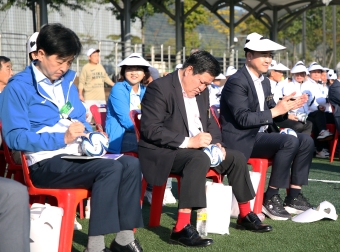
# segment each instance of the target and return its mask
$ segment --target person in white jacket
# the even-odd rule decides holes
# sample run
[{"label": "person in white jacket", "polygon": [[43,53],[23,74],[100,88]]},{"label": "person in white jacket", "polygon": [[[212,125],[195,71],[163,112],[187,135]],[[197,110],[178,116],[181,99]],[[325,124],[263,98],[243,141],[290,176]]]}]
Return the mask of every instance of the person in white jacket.
[{"label": "person in white jacket", "polygon": [[[317,82],[321,77],[321,73],[323,70],[322,66],[321,66],[315,62],[312,63],[307,70],[302,61],[298,61],[291,71],[293,75],[293,79],[291,85],[287,85],[284,89],[284,95],[290,94],[295,91],[297,96],[298,96],[304,93],[308,94],[309,98],[306,104],[302,107],[296,110],[295,112],[304,113],[308,115],[307,120],[313,122],[313,133],[315,137],[316,153],[316,157],[323,158],[328,158],[329,154],[325,148],[322,142],[329,140],[333,138],[333,134],[326,129],[326,117],[324,112],[325,106],[328,102],[321,92]],[[309,73],[309,77],[306,77],[307,73]]]}]

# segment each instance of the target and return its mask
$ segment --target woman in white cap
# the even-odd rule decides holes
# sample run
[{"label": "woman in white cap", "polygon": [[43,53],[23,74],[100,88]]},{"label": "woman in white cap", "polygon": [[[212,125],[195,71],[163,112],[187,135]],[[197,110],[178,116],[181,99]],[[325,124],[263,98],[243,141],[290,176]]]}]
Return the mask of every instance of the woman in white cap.
[{"label": "woman in white cap", "polygon": [[209,94],[209,100],[210,106],[214,105],[219,107],[220,106],[220,102],[221,92],[226,81],[226,77],[221,73],[217,76],[216,76],[212,83],[208,86]]},{"label": "woman in white cap", "polygon": [[[300,96],[302,94],[299,92],[300,84],[296,84],[296,81],[288,82],[288,79],[282,82],[283,76],[283,72],[291,70],[279,62],[279,65],[274,59],[268,69],[267,75],[269,80],[271,84],[272,92],[274,95],[274,101],[277,102],[280,98],[281,100],[284,95],[288,95],[294,92],[297,92],[296,96]],[[306,120],[308,114],[302,115],[298,115],[297,110],[288,112],[288,119],[282,121],[282,120],[277,121],[274,117],[274,122],[281,128],[290,128],[299,133],[304,133],[310,136],[312,129],[312,123]]]},{"label": "woman in white cap", "polygon": [[313,133],[316,139],[315,141],[316,151],[316,157],[321,158],[328,158],[330,153],[324,148],[324,144],[320,141],[328,140],[332,138],[332,134],[326,128],[326,120],[325,113],[318,109],[318,105],[316,100],[323,102],[324,98],[323,98],[317,83],[313,79],[306,77],[308,72],[315,80],[321,78],[321,72],[323,68],[319,65],[311,65],[308,71],[303,62],[299,61],[294,66],[291,71],[293,79],[291,84],[286,86],[283,90],[283,94],[286,95],[296,92],[296,97],[304,93],[308,94],[308,101],[300,108],[294,110],[295,114],[296,114],[302,118],[303,114],[308,115],[307,120],[313,123]]},{"label": "woman in white cap", "polygon": [[136,53],[133,53],[117,65],[121,67],[120,76],[117,83],[113,87],[109,96],[107,105],[106,132],[109,137],[109,152],[115,153],[130,152],[138,152],[138,146],[133,123],[129,115],[130,111],[140,109],[140,103],[145,93],[147,81],[150,76],[148,68],[150,65],[143,57]]}]

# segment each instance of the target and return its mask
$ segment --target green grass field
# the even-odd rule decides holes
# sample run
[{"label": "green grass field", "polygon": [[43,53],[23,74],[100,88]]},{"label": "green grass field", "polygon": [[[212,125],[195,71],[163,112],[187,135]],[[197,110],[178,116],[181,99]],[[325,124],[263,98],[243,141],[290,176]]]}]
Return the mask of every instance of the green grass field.
[{"label": "green grass field", "polygon": [[[168,240],[170,231],[175,223],[177,215],[177,204],[163,207],[160,227],[150,228],[148,226],[150,206],[146,201],[143,206],[143,215],[145,227],[138,229],[135,235],[139,239],[144,251],[228,251],[247,251],[251,252],[256,251],[340,251],[340,220],[334,221],[325,219],[317,222],[301,224],[290,221],[273,221],[268,218],[263,222],[272,225],[274,231],[267,233],[258,234],[247,231],[242,231],[235,229],[236,219],[231,219],[230,228],[230,235],[225,235],[209,234],[209,237],[214,238],[214,244],[205,248],[188,248],[180,246],[168,244]],[[303,192],[312,204],[317,206],[321,202],[326,200],[332,203],[339,212],[340,210],[340,183],[329,183],[310,181],[308,186],[303,187]],[[330,164],[328,160],[314,159],[309,177],[310,179],[340,181],[340,163],[338,160]],[[81,252],[85,249],[87,242],[87,236],[88,220],[83,219],[78,221],[83,225],[83,230],[74,232],[73,252]],[[115,235],[111,234],[105,236],[105,241],[108,248]],[[174,179],[173,186],[173,192],[177,199],[177,185]],[[192,224],[195,224],[196,214],[192,214]],[[285,190],[281,190],[281,195],[285,195]],[[223,182],[227,184],[227,179]]]}]

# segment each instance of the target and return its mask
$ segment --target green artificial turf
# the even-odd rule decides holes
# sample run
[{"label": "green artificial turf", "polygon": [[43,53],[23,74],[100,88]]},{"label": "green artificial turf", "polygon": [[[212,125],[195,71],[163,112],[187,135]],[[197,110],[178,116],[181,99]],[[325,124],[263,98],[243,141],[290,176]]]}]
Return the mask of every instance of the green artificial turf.
[{"label": "green artificial turf", "polygon": [[[172,245],[168,244],[168,240],[171,229],[175,223],[177,215],[177,204],[162,207],[161,226],[154,228],[149,228],[148,226],[150,205],[145,201],[143,207],[143,215],[145,227],[138,229],[135,235],[139,240],[142,246],[144,251],[233,251],[247,251],[251,252],[258,251],[340,251],[340,220],[334,221],[326,219],[312,223],[307,223],[303,224],[290,221],[274,221],[266,218],[264,222],[273,226],[273,232],[259,234],[235,229],[236,219],[231,219],[229,231],[231,235],[225,235],[209,234],[209,237],[214,238],[214,244],[205,248],[188,248],[176,245]],[[340,183],[329,183],[310,181],[308,186],[303,187],[303,194],[309,199],[310,203],[317,206],[321,202],[326,200],[332,203],[339,212],[340,210]],[[329,164],[329,160],[313,159],[313,163],[310,172],[309,179],[340,181],[340,161],[335,161]],[[86,246],[87,240],[88,220],[83,219],[78,221],[83,225],[83,230],[74,232],[73,252],[83,252]],[[111,234],[105,236],[105,242],[108,247],[115,235]],[[173,193],[177,199],[177,184],[175,180],[173,182]],[[192,214],[192,224],[195,224],[196,213]],[[280,191],[283,199],[285,194],[285,190]],[[223,182],[227,184],[227,179]],[[270,168],[267,174],[269,176]]]}]

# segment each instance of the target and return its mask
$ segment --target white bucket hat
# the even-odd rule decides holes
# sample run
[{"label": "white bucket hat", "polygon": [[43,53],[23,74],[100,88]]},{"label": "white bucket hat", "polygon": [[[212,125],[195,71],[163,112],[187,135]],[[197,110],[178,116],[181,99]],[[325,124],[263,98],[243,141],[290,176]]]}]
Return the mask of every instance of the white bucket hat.
[{"label": "white bucket hat", "polygon": [[176,70],[183,68],[183,64],[177,64],[175,67]]},{"label": "white bucket hat", "polygon": [[133,53],[130,55],[117,65],[120,67],[125,65],[128,66],[147,66],[147,67],[151,66],[140,54],[136,53]]},{"label": "white bucket hat", "polygon": [[229,66],[227,69],[225,76],[230,76],[236,73],[237,71],[237,69],[233,66]]},{"label": "white bucket hat", "polygon": [[35,52],[37,49],[36,41],[39,34],[39,32],[35,32],[35,34],[34,32],[28,40],[27,43],[27,52],[28,54],[32,52]]},{"label": "white bucket hat", "polygon": [[254,32],[254,33],[249,34],[246,39],[246,42],[244,46],[244,49],[248,49],[254,51],[264,51],[262,52],[270,51],[274,51],[286,49],[287,48],[277,43],[265,38],[261,35],[257,33]]},{"label": "white bucket hat", "polygon": [[272,60],[272,62],[269,67],[268,70],[284,71],[288,71],[291,70],[282,64],[281,63],[277,64],[278,63],[274,60]]},{"label": "white bucket hat", "polygon": [[308,70],[307,69],[302,61],[298,61],[291,70],[290,72],[293,74],[297,73],[306,72],[304,73],[308,74]]},{"label": "white bucket hat", "polygon": [[327,79],[329,80],[333,80],[337,79],[337,75],[334,71],[333,69],[329,69],[328,73],[327,74]]},{"label": "white bucket hat", "polygon": [[89,57],[90,56],[95,52],[100,52],[100,50],[98,49],[91,48],[87,51],[86,55]]},{"label": "white bucket hat", "polygon": [[313,222],[326,218],[333,220],[337,220],[338,216],[336,213],[336,211],[335,207],[331,203],[327,201],[324,201],[320,203],[320,205],[315,209],[311,208],[300,214],[292,218],[292,221],[297,222],[304,223],[308,223]]},{"label": "white bucket hat", "polygon": [[226,76],[221,73],[219,75],[214,78],[220,80],[226,79]]},{"label": "white bucket hat", "polygon": [[315,70],[319,70],[324,71],[324,68],[316,62],[312,62],[309,67],[308,70],[308,72],[310,72]]}]

